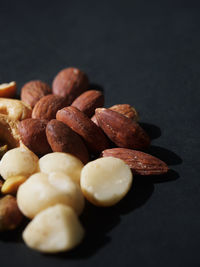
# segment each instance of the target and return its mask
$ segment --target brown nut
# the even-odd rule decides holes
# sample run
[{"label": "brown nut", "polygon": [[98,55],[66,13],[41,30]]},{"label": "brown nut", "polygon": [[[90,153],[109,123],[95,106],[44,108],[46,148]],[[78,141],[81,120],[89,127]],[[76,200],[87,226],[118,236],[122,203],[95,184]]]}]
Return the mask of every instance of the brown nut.
[{"label": "brown nut", "polygon": [[76,98],[82,93],[87,90],[89,86],[89,82],[88,78],[86,74],[80,70],[76,68],[71,67],[62,70],[58,73],[54,79],[52,86],[53,94],[61,96],[67,99],[67,103],[69,106],[74,100]]},{"label": "brown nut", "polygon": [[44,119],[48,120],[55,119],[56,115],[56,112],[66,106],[66,102],[64,98],[62,97],[51,94],[50,94],[41,98],[36,104],[33,110],[32,114],[32,118],[37,119]]},{"label": "brown nut", "polygon": [[103,151],[102,154],[103,157],[115,157],[120,159],[124,161],[131,169],[133,173],[133,174],[142,175],[160,175],[165,173],[168,172],[168,165],[159,159],[153,156],[143,152],[129,149],[121,148],[111,148],[113,149],[108,149]]},{"label": "brown nut", "polygon": [[104,148],[108,148],[109,146],[108,140],[100,128],[95,125],[86,115],[76,108],[71,106],[70,107],[66,107],[58,111],[56,116],[57,120],[61,121],[67,125],[74,131],[80,135],[84,140],[86,144],[91,151],[95,153],[101,152]]},{"label": "brown nut", "polygon": [[43,155],[51,152],[51,148],[47,140],[46,133],[46,128],[48,121],[46,120],[29,118],[20,122],[18,128],[19,126],[19,131],[23,144],[36,154],[39,155]]},{"label": "brown nut", "polygon": [[119,113],[135,121],[138,121],[139,120],[139,116],[137,110],[136,112],[135,108],[128,104],[116,104],[118,105],[114,105],[109,108],[110,109]]},{"label": "brown nut", "polygon": [[103,108],[98,108],[95,112],[96,117],[99,125],[105,133],[110,139],[113,142],[118,146],[120,147],[134,149],[143,149],[149,146],[150,142],[150,139],[146,132],[135,122],[121,114],[112,110]]},{"label": "brown nut", "polygon": [[10,195],[6,195],[6,196],[0,199],[0,231],[12,230],[19,226],[22,221],[23,217],[23,216],[18,207],[17,204],[16,198]]},{"label": "brown nut", "polygon": [[51,90],[50,86],[46,83],[39,80],[35,80],[28,82],[22,87],[21,92],[21,100],[28,104],[33,108],[35,105],[39,100],[41,98],[46,95],[51,94]]},{"label": "brown nut", "polygon": [[95,109],[101,107],[103,107],[104,103],[104,97],[101,91],[93,90],[88,90],[75,99],[71,105],[77,108],[89,117],[90,117],[95,113]]},{"label": "brown nut", "polygon": [[48,141],[51,147],[54,152],[62,152],[69,153],[77,157],[78,158],[85,164],[89,161],[89,155],[87,149],[80,136],[76,133],[69,127],[65,124],[55,119],[54,119],[49,122],[48,123],[46,129],[46,133]]}]

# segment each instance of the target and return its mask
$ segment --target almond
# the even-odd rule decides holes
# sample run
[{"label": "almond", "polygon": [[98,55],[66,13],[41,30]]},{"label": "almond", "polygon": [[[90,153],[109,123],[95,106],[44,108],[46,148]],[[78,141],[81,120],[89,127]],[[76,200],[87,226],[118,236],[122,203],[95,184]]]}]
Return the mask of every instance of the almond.
[{"label": "almond", "polygon": [[54,119],[55,119],[56,115],[56,112],[66,106],[66,102],[64,98],[62,97],[51,94],[48,95],[43,97],[36,103],[32,113],[32,118],[43,119],[49,120]]},{"label": "almond", "polygon": [[80,136],[76,133],[69,127],[65,124],[55,119],[54,119],[49,122],[48,123],[46,129],[46,133],[48,141],[51,147],[54,152],[62,152],[69,153],[77,157],[78,158],[85,164],[89,161],[89,155],[87,149]]},{"label": "almond", "polygon": [[71,105],[77,108],[84,113],[89,117],[90,117],[95,113],[95,109],[101,107],[103,107],[104,103],[104,97],[102,93],[102,92],[95,90],[88,90],[75,99]]},{"label": "almond", "polygon": [[50,94],[51,94],[51,90],[50,86],[46,83],[39,80],[35,80],[28,82],[22,87],[21,92],[21,100],[26,103],[30,105],[33,108],[38,101],[44,96]]},{"label": "almond", "polygon": [[115,157],[120,159],[124,161],[131,169],[133,173],[133,174],[146,175],[160,175],[165,173],[168,172],[168,165],[159,159],[153,156],[143,152],[129,149],[121,148],[111,148],[113,149],[108,149],[103,151],[102,154],[103,157]]},{"label": "almond", "polygon": [[112,110],[103,108],[98,108],[95,112],[96,117],[99,125],[105,133],[110,139],[113,142],[118,146],[120,147],[134,149],[143,149],[149,146],[150,142],[150,139],[146,132],[135,122],[132,120],[121,114]]},{"label": "almond", "polygon": [[53,89],[53,93],[60,96],[65,97],[67,101],[67,104],[70,105],[74,100],[76,98],[82,93],[87,90],[89,86],[89,82],[88,78],[86,74],[80,70],[76,68],[71,67],[62,70],[57,74],[53,81],[52,87]]},{"label": "almond", "polygon": [[100,152],[106,148],[110,147],[109,146],[108,140],[100,128],[95,125],[86,115],[76,108],[71,106],[70,107],[66,107],[58,111],[56,116],[57,120],[61,121],[67,125],[74,131],[80,135],[84,140],[89,149],[93,152],[96,153]]},{"label": "almond", "polygon": [[32,151],[36,154],[39,155],[43,155],[48,153],[51,152],[51,148],[47,140],[46,133],[46,128],[48,121],[46,120],[29,118],[20,122],[18,127],[21,139],[24,144],[25,145]]},{"label": "almond", "polygon": [[128,104],[116,104],[118,105],[113,105],[113,106],[108,109],[110,109],[119,113],[135,121],[138,121],[139,120],[139,116],[137,110],[136,112],[135,108]]}]

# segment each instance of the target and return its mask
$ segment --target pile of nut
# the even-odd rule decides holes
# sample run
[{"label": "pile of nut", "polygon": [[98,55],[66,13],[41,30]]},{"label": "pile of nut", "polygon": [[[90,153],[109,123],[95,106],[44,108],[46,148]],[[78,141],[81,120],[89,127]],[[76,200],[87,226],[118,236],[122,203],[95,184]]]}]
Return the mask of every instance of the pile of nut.
[{"label": "pile of nut", "polygon": [[120,104],[107,108],[103,108],[104,102],[104,97],[101,91],[95,90],[89,90],[89,81],[87,75],[77,68],[66,68],[58,73],[53,81],[52,90],[48,84],[41,81],[31,81],[25,84],[21,90],[21,100],[13,99],[16,91],[16,82],[0,85],[0,139],[1,143],[0,152],[1,159],[0,164],[0,188],[1,192],[0,205],[0,231],[15,229],[19,226],[25,216],[31,220],[23,232],[23,239],[28,246],[41,252],[52,253],[69,250],[78,245],[84,237],[84,230],[78,217],[84,210],[85,199],[97,206],[111,206],[119,202],[127,193],[132,185],[133,175],[159,175],[168,172],[168,166],[158,158],[143,152],[150,144],[150,138],[138,123],[138,112],[128,104]]}]

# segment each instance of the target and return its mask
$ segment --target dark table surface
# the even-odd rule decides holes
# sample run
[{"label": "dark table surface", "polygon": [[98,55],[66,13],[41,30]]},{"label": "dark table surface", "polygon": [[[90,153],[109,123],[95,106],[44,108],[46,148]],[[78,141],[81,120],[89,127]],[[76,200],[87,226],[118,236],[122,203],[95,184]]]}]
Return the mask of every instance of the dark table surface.
[{"label": "dark table surface", "polygon": [[122,202],[113,208],[101,209],[88,206],[81,219],[87,231],[84,243],[73,251],[59,255],[43,255],[29,249],[22,243],[20,231],[0,235],[0,266],[4,267],[17,265],[21,266],[120,266],[200,266],[200,170],[199,166],[200,130],[199,116],[200,107],[200,9],[197,5],[192,8],[183,0],[181,8],[178,1],[173,1],[173,8],[168,1],[147,1],[127,1],[122,1],[12,1],[0,1],[0,83],[16,80],[19,90],[25,82],[34,79],[40,79],[50,83],[58,71],[69,66],[79,67],[88,74],[93,88],[100,88],[105,92],[106,107],[117,103],[130,103],[139,111],[142,124],[152,138],[152,146],[149,151],[167,162],[172,170],[158,180],[153,177],[144,179],[137,177],[130,192]]}]

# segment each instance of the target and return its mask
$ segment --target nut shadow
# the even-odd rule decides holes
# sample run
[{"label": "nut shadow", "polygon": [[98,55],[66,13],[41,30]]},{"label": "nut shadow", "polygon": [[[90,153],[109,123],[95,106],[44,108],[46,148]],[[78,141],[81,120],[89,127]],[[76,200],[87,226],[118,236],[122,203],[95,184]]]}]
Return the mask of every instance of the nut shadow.
[{"label": "nut shadow", "polygon": [[139,122],[140,126],[144,129],[149,136],[151,140],[154,139],[159,138],[161,135],[161,130],[158,126],[151,124],[147,123]]}]

